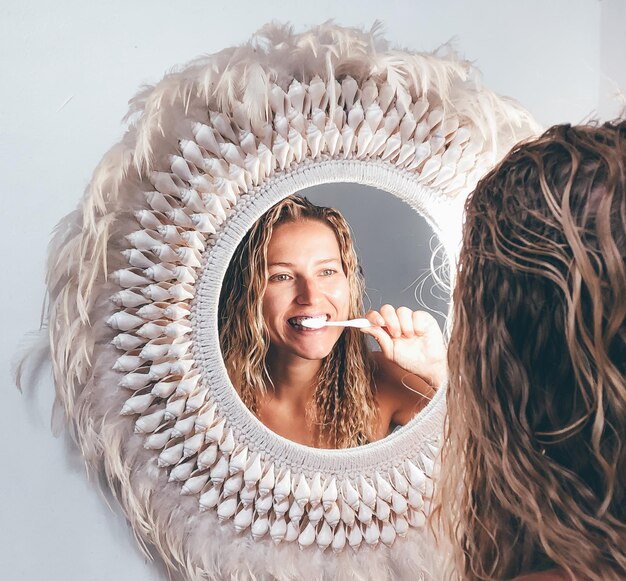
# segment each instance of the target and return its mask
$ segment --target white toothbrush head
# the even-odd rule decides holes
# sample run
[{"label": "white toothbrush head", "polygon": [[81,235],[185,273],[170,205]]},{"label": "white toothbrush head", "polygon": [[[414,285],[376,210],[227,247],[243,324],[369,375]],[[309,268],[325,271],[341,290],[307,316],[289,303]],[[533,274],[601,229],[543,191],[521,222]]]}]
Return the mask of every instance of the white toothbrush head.
[{"label": "white toothbrush head", "polygon": [[320,329],[326,326],[326,317],[312,317],[302,320],[300,323],[303,327],[311,329]]}]

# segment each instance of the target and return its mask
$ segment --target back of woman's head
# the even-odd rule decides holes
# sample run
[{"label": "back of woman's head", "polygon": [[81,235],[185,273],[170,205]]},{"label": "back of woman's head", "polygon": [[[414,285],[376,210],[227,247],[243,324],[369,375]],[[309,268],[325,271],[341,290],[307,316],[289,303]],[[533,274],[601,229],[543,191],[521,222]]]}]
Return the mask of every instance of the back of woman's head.
[{"label": "back of woman's head", "polygon": [[466,204],[466,218],[454,303],[454,323],[449,347],[448,436],[443,452],[440,509],[459,548],[457,564],[464,579],[507,579],[524,572],[548,568],[556,564],[585,579],[626,579],[626,387],[624,379],[626,362],[626,200],[626,122],[601,126],[555,126],[534,141],[517,146],[498,167],[484,178]]}]

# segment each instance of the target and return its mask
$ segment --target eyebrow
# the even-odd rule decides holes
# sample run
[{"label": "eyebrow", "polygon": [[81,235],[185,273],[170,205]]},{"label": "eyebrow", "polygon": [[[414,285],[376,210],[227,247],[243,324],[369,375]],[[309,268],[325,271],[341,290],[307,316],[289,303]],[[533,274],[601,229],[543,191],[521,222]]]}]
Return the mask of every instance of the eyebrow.
[{"label": "eyebrow", "polygon": [[[293,267],[294,265],[293,263],[285,262],[273,262],[268,264],[268,267],[276,266],[289,267]],[[315,265],[319,265],[334,262],[340,262],[340,259],[336,258],[326,258],[328,259],[323,259],[316,262]]]}]

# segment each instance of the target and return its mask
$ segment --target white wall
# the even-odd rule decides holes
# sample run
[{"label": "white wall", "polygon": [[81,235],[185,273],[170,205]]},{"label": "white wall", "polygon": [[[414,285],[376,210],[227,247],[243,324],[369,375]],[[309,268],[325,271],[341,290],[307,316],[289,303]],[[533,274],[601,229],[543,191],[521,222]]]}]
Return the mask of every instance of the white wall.
[{"label": "white wall", "polygon": [[19,395],[12,385],[8,365],[21,336],[38,327],[44,287],[43,272],[48,235],[59,218],[74,208],[100,156],[122,134],[121,120],[128,100],[142,83],[156,82],[167,69],[199,55],[245,41],[259,26],[272,19],[292,21],[297,30],[333,18],[340,24],[369,27],[377,18],[385,23],[388,37],[397,45],[428,51],[453,38],[458,51],[483,71],[485,85],[519,100],[543,123],[578,122],[597,113],[614,116],[618,109],[606,96],[610,75],[624,88],[626,12],[622,0],[473,0],[384,0],[317,0],[313,2],[233,0],[229,2],[138,0],[40,2],[7,0],[0,13],[0,197],[2,201],[0,254],[3,332],[0,337],[0,368],[7,398],[0,434],[3,467],[0,482],[0,560],[3,579],[149,580],[160,576],[157,566],[145,564],[120,514],[112,512],[85,477],[82,464],[74,449],[49,434],[49,417],[53,387],[45,377],[36,395]]}]

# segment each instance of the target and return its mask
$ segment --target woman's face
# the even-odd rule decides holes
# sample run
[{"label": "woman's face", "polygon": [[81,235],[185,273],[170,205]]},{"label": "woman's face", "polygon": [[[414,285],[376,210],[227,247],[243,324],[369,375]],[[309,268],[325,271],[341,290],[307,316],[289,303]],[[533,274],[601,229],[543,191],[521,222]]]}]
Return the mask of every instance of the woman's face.
[{"label": "woman's face", "polygon": [[342,333],[343,328],[327,327],[316,330],[306,329],[299,324],[303,317],[324,316],[329,320],[340,320],[348,318],[350,297],[348,280],[343,271],[339,246],[333,229],[324,223],[312,220],[303,221],[284,223],[275,228],[268,247],[267,261],[268,267],[268,284],[263,300],[263,316],[270,335],[271,349],[282,358],[293,356],[308,360],[321,360],[329,354]]}]

